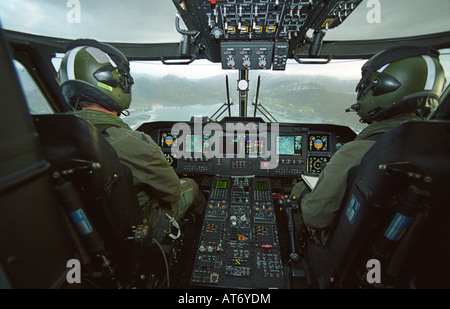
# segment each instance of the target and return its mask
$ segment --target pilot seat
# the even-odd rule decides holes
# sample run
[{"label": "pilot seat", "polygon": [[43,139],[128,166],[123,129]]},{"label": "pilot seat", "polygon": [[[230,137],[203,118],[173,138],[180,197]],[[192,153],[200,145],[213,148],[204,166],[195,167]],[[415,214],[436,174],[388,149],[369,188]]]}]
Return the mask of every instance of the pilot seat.
[{"label": "pilot seat", "polygon": [[450,121],[433,121],[407,122],[385,133],[364,156],[359,166],[349,173],[349,184],[335,224],[331,229],[327,243],[323,246],[308,244],[302,253],[307,261],[313,287],[320,288],[450,288],[450,243],[446,240],[450,239],[450,198],[448,192],[448,178],[450,174]]},{"label": "pilot seat", "polygon": [[[73,224],[77,229],[75,244],[81,259],[83,268],[93,270],[87,276],[87,280],[103,288],[148,287],[152,285],[148,280],[152,265],[164,264],[160,250],[147,250],[152,244],[152,233],[147,226],[142,225],[142,215],[137,198],[130,169],[120,162],[114,149],[95,127],[74,114],[56,114],[52,115],[34,115],[33,120],[43,148],[43,155],[50,164],[56,196]],[[162,270],[161,277],[165,277],[167,273]]]}]

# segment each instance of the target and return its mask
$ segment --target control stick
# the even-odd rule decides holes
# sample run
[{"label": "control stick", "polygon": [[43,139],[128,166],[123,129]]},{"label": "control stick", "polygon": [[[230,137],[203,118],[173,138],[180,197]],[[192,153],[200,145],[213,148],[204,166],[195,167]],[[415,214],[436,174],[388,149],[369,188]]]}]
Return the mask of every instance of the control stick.
[{"label": "control stick", "polygon": [[294,228],[294,223],[292,213],[293,209],[296,210],[297,208],[297,203],[295,203],[291,197],[287,195],[283,196],[281,196],[279,200],[279,204],[284,206],[284,209],[286,213],[288,222],[288,229],[290,237],[291,247],[290,259],[295,262],[299,261],[300,259],[299,255],[296,251],[295,245]]}]

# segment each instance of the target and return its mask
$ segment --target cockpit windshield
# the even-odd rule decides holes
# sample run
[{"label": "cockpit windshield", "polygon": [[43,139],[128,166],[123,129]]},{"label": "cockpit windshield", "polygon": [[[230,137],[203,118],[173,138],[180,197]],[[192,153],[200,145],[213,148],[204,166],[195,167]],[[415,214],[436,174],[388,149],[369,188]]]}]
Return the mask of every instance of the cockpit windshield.
[{"label": "cockpit windshield", "polygon": [[[333,60],[325,64],[300,64],[290,58],[284,71],[271,71],[261,70],[249,71],[249,86],[247,115],[260,117],[267,121],[302,123],[324,123],[346,125],[356,132],[360,131],[367,125],[360,122],[358,115],[344,111],[357,101],[355,88],[361,77],[361,68],[366,60],[357,59],[341,60]],[[135,81],[132,90],[132,101],[128,116],[123,116],[123,120],[134,129],[148,121],[188,121],[195,116],[207,117],[219,120],[226,115],[239,116],[238,71],[223,71],[220,63],[212,63],[207,60],[197,60],[188,65],[166,65],[159,61],[131,61],[131,73]],[[450,81],[450,49],[442,49],[440,58],[446,73],[447,85]],[[231,105],[229,113],[225,106],[228,102],[226,80],[228,79],[229,99]],[[53,61],[55,69],[59,68],[61,55]],[[264,108],[255,111],[255,102]],[[260,88],[257,97],[258,79],[260,77]]]},{"label": "cockpit windshield", "polygon": [[[132,44],[160,44],[180,42],[181,34],[176,31],[175,20],[177,10],[172,1],[90,1],[68,0],[64,1],[48,0],[37,1],[17,0],[0,2],[0,18],[3,29],[54,38],[68,39],[91,38],[106,42]],[[247,116],[260,116],[267,121],[311,123],[325,123],[346,125],[358,132],[365,127],[354,113],[346,113],[345,109],[356,102],[355,87],[361,75],[360,69],[365,60],[347,57],[324,64],[300,64],[290,58],[285,70],[249,70],[249,83]],[[237,88],[238,70],[223,70],[220,63],[200,59],[188,65],[165,65],[158,61],[132,61],[131,69],[135,82],[129,117],[123,117],[133,128],[138,128],[142,123],[150,121],[189,121],[192,116],[205,116],[219,119],[225,116],[239,116],[239,92]],[[327,31],[324,42],[349,42],[388,40],[395,38],[412,37],[447,32],[450,19],[448,12],[450,2],[446,0],[435,0],[431,6],[426,0],[415,1],[405,0],[392,1],[382,0],[376,1],[364,0],[340,26]],[[449,49],[441,51],[441,62],[448,77]],[[216,112],[227,103],[231,103],[230,113]],[[267,111],[264,116],[259,109],[255,112],[255,102]],[[54,60],[55,69],[59,66],[58,56]],[[398,12],[406,13],[399,19]],[[229,93],[228,97],[226,81],[228,79]],[[181,28],[186,27],[180,18]],[[348,50],[349,56],[354,51]],[[260,87],[257,95],[259,78]]]},{"label": "cockpit windshield", "polygon": [[[250,71],[247,115],[260,117],[267,121],[340,124],[349,126],[356,131],[360,131],[365,125],[360,123],[354,114],[346,113],[345,109],[355,102],[355,86],[360,78],[360,70],[365,60],[338,60],[324,65],[289,63],[284,71]],[[132,62],[131,69],[135,82],[129,116],[123,119],[135,128],[146,121],[187,121],[193,116],[204,116],[218,118],[229,115],[228,109],[222,113],[218,110],[228,102],[226,82],[228,76],[229,96],[231,103],[231,116],[239,116],[239,92],[237,88],[238,75],[236,71],[223,71],[220,64],[213,64],[205,60],[199,60],[187,66],[176,66],[164,65],[159,62]],[[255,111],[255,101],[265,109]],[[257,88],[258,76],[260,80],[260,89],[257,97]]]}]

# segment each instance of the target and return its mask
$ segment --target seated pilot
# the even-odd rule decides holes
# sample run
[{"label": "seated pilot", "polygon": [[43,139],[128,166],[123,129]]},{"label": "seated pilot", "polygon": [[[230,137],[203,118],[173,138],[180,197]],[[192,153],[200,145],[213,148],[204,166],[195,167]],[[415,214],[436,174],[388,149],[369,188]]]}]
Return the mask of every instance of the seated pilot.
[{"label": "seated pilot", "polygon": [[153,141],[151,137],[142,132],[132,130],[119,116],[130,106],[131,98],[131,89],[134,82],[130,74],[130,69],[128,60],[119,50],[110,45],[91,40],[78,40],[69,45],[58,72],[61,85],[62,93],[75,110],[75,114],[81,117],[96,127],[116,151],[121,162],[131,169],[134,183],[144,218],[144,224],[148,225],[153,229],[165,230],[169,233],[169,222],[181,220],[189,209],[195,215],[202,215],[206,202],[195,181],[191,179],[180,179],[167,161],[159,146]]},{"label": "seated pilot", "polygon": [[360,164],[362,157],[383,133],[406,121],[414,121],[423,120],[437,105],[445,83],[444,72],[438,58],[439,52],[432,48],[408,46],[401,46],[387,49],[370,58],[362,68],[362,77],[356,88],[358,102],[351,107],[360,117],[360,121],[369,125],[359,133],[354,140],[342,146],[334,155],[321,173],[315,187],[311,192],[304,182],[297,183],[292,190],[291,194],[298,201],[300,208],[300,215],[298,211],[294,217],[297,230],[304,224],[317,244],[325,244],[328,236],[328,230],[332,224],[340,207],[346,190],[348,173],[349,169]]}]

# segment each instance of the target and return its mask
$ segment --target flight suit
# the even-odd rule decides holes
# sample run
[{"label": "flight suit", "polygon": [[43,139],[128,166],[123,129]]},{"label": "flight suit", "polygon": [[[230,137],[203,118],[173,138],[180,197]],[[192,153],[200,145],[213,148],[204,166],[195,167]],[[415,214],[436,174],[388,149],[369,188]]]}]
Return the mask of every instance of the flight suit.
[{"label": "flight suit", "polygon": [[165,158],[159,146],[145,133],[133,130],[117,116],[100,111],[85,109],[74,113],[95,126],[115,149],[121,162],[130,168],[133,176],[133,180],[144,218],[144,223],[150,226],[153,230],[157,229],[161,222],[166,220],[166,212],[177,221],[181,219],[190,207],[193,213],[199,215],[203,212],[206,202],[195,181],[188,178],[179,179],[177,175]]},{"label": "flight suit", "polygon": [[291,195],[299,199],[300,209],[301,214],[297,212],[294,216],[295,226],[299,230],[304,222],[313,238],[319,244],[324,244],[328,236],[327,228],[332,224],[341,205],[347,185],[348,172],[351,167],[359,165],[365,153],[372,147],[375,142],[371,137],[384,133],[402,123],[406,121],[417,120],[421,120],[418,116],[405,115],[384,120],[371,124],[360,132],[354,140],[345,144],[335,153],[321,173],[314,189],[310,192],[305,183],[301,182],[297,183],[292,190]]}]

